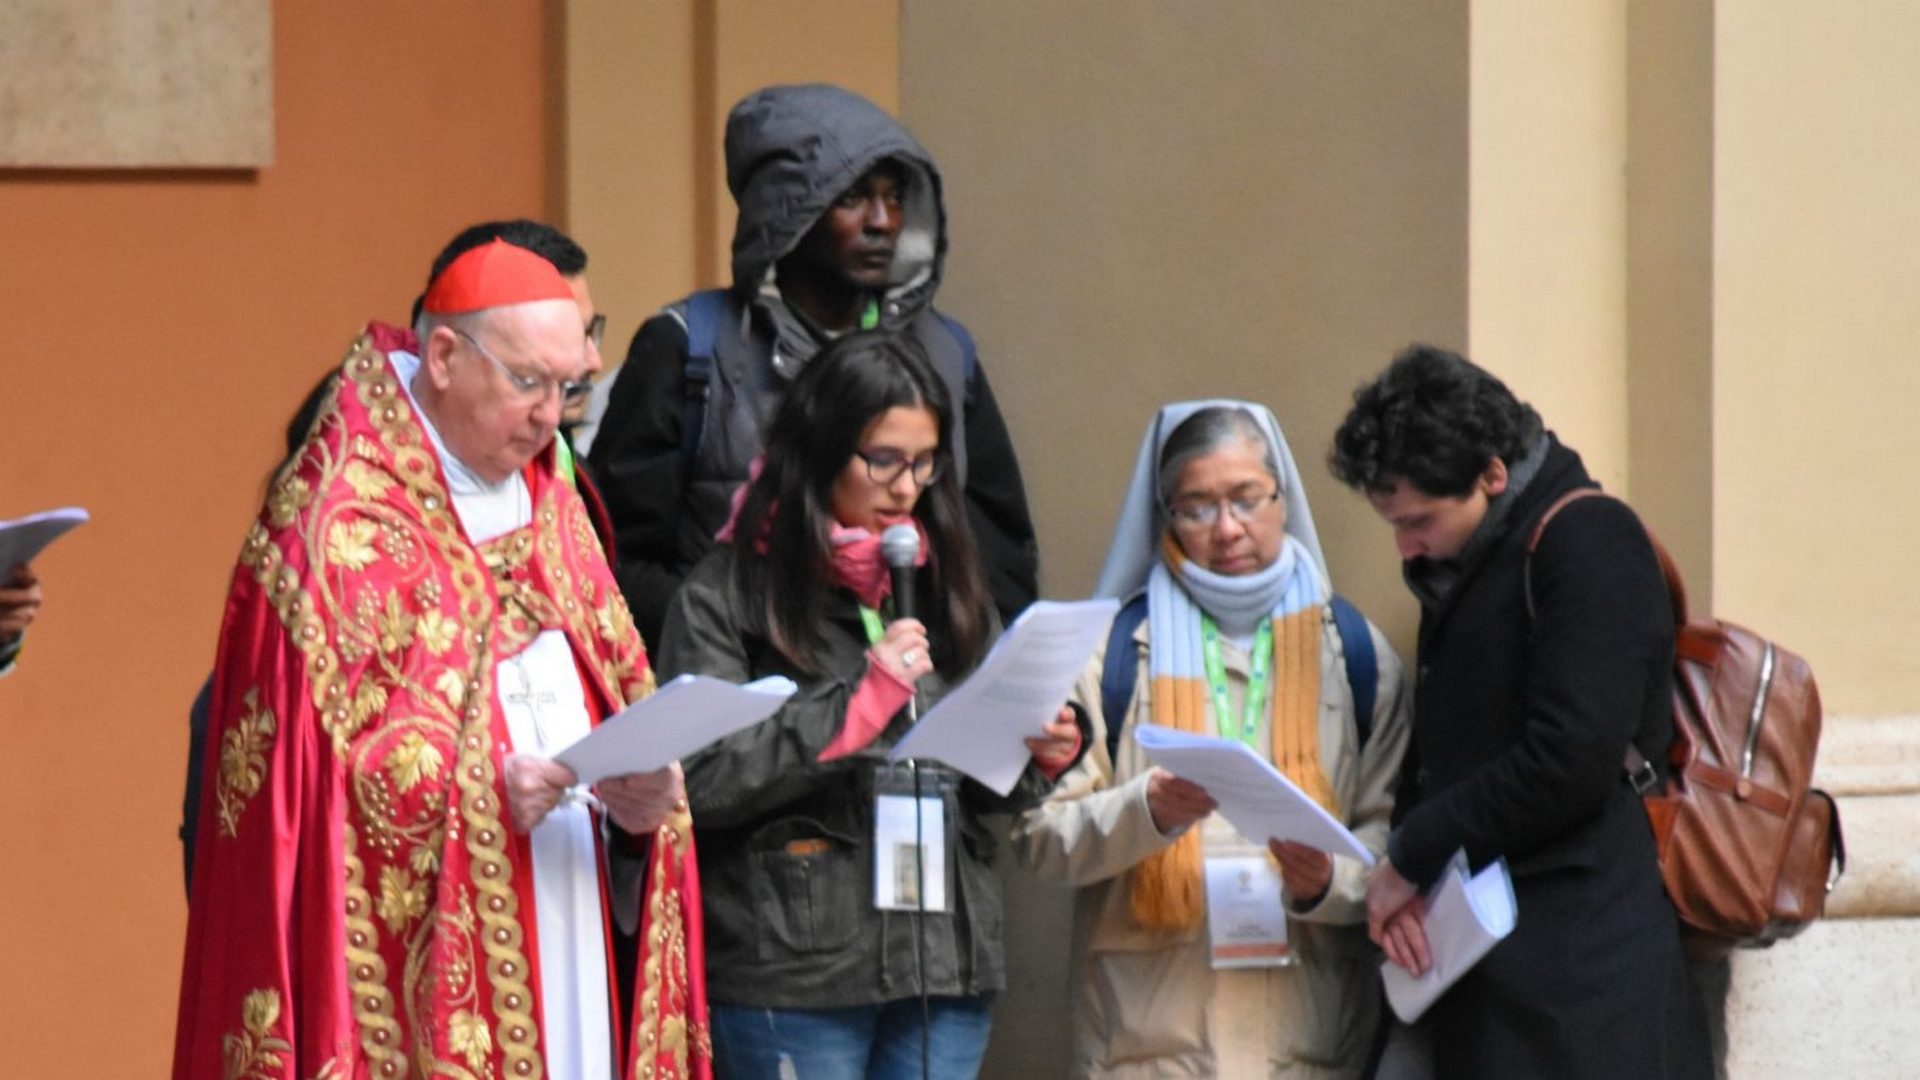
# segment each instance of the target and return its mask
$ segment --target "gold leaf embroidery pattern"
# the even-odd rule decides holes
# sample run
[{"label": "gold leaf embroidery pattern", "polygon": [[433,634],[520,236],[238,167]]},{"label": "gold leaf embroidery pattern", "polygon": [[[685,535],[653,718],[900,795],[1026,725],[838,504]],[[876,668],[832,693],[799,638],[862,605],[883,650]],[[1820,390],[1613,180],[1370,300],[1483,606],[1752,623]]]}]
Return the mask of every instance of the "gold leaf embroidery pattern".
[{"label": "gold leaf embroidery pattern", "polygon": [[424,875],[436,874],[440,866],[439,846],[444,842],[444,832],[437,832],[430,837],[429,843],[419,845],[414,848],[409,858],[409,867],[415,872]]},{"label": "gold leaf embroidery pattern", "polygon": [[269,519],[275,528],[284,528],[292,523],[300,511],[306,507],[311,500],[312,491],[306,480],[296,475],[289,474],[280,482],[276,484],[268,499]]},{"label": "gold leaf embroidery pattern", "polygon": [[217,800],[219,824],[222,834],[230,838],[237,836],[240,816],[251,798],[258,793],[265,781],[268,770],[266,751],[277,730],[277,724],[272,711],[259,708],[259,689],[248,689],[244,699],[245,712],[222,737],[220,769],[220,787]]},{"label": "gold leaf embroidery pattern", "polygon": [[387,866],[382,869],[377,911],[392,933],[401,933],[404,927],[425,914],[428,905],[425,886],[405,870],[395,866]]},{"label": "gold leaf embroidery pattern", "polygon": [[404,794],[411,791],[423,781],[438,778],[444,763],[443,754],[419,732],[409,732],[387,755],[385,765],[398,791]]},{"label": "gold leaf embroidery pattern", "polygon": [[448,1035],[448,1045],[454,1051],[463,1055],[469,1068],[477,1072],[482,1070],[492,1049],[491,1035],[484,1019],[467,1010],[463,1009],[454,1013],[449,1020]]},{"label": "gold leaf embroidery pattern", "polygon": [[399,653],[412,643],[418,618],[407,610],[397,591],[387,593],[384,610],[377,620],[380,648],[384,653]]},{"label": "gold leaf embroidery pattern", "polygon": [[433,655],[437,657],[445,654],[453,645],[459,633],[459,626],[438,609],[425,611],[419,618],[415,628],[419,641]]},{"label": "gold leaf embroidery pattern", "polygon": [[453,708],[458,709],[463,705],[467,692],[466,680],[459,671],[449,668],[442,671],[435,682],[435,688],[449,703]]},{"label": "gold leaf embroidery pattern", "polygon": [[242,1032],[223,1037],[223,1050],[225,1058],[224,1080],[273,1080],[271,1073],[280,1071],[285,1065],[281,1055],[291,1053],[292,1048],[288,1041],[272,1036],[272,1031],[279,1018],[281,1006],[278,990],[260,989],[248,994],[242,1003]]},{"label": "gold leaf embroidery pattern", "polygon": [[361,682],[354,691],[352,710],[352,730],[357,732],[376,716],[386,709],[389,699],[388,691],[370,678]]},{"label": "gold leaf embroidery pattern", "polygon": [[354,572],[362,571],[378,558],[373,543],[379,529],[373,521],[356,520],[334,523],[329,529],[326,543],[328,559]]},{"label": "gold leaf embroidery pattern", "polygon": [[356,459],[348,462],[343,474],[344,480],[360,499],[371,502],[381,500],[392,487],[392,481],[384,472],[369,466],[364,460]]}]

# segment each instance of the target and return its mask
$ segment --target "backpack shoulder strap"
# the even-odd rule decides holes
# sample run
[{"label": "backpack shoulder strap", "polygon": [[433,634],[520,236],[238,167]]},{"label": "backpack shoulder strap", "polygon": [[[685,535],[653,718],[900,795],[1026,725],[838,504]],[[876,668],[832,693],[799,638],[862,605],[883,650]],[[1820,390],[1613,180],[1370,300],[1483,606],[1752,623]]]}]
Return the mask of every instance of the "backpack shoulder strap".
[{"label": "backpack shoulder strap", "polygon": [[1370,734],[1377,697],[1378,659],[1367,621],[1358,608],[1345,598],[1336,594],[1331,597],[1330,605],[1343,648],[1346,675],[1354,702],[1356,726],[1360,745],[1364,746]]},{"label": "backpack shoulder strap", "polygon": [[934,313],[943,325],[959,344],[962,352],[962,367],[964,383],[970,387],[974,380],[978,364],[977,347],[970,333],[961,322],[936,309]]},{"label": "backpack shoulder strap", "polygon": [[1523,587],[1526,608],[1530,623],[1537,615],[1531,585],[1531,561],[1550,522],[1569,504],[1590,497],[1609,497],[1597,487],[1581,487],[1568,491],[1547,507],[1535,524],[1529,536],[1525,551],[1526,560],[1523,575]]},{"label": "backpack shoulder strap", "polygon": [[683,372],[683,393],[681,433],[682,475],[690,473],[702,437],[720,327],[725,315],[726,290],[710,288],[688,296],[680,312],[687,334],[687,360]]},{"label": "backpack shoulder strap", "polygon": [[1138,653],[1132,646],[1132,638],[1147,614],[1147,594],[1142,590],[1121,607],[1110,627],[1100,681],[1101,702],[1104,720],[1107,726],[1107,745],[1110,762],[1117,756],[1120,732],[1138,680]]},{"label": "backpack shoulder strap", "polygon": [[[1537,616],[1531,585],[1531,562],[1548,525],[1559,512],[1571,503],[1590,497],[1611,498],[1597,487],[1581,487],[1567,492],[1550,505],[1535,524],[1528,540],[1523,575],[1523,586],[1526,608],[1530,623]],[[1635,742],[1630,741],[1623,756],[1623,772],[1637,793],[1645,795],[1660,783],[1659,771]],[[1649,531],[1648,536],[1669,586],[1677,624],[1686,622],[1686,603],[1684,591],[1672,559]]]}]

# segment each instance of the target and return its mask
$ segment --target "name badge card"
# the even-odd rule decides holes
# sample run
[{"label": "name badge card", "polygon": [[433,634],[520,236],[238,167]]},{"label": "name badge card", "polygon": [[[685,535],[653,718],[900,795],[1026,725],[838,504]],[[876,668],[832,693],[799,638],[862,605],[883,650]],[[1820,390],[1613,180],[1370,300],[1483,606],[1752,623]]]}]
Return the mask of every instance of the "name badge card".
[{"label": "name badge card", "polygon": [[1211,963],[1215,970],[1285,966],[1292,963],[1278,868],[1266,854],[1210,853],[1204,859]]},{"label": "name badge card", "polygon": [[884,766],[876,774],[874,829],[874,904],[880,910],[950,913],[952,909],[947,870],[946,844],[948,832],[947,805],[940,786],[927,777],[916,795],[909,767]]},{"label": "name badge card", "polygon": [[945,878],[945,848],[944,801],[938,797],[918,797],[879,794],[875,818],[875,906],[879,909],[948,913],[949,909]]}]

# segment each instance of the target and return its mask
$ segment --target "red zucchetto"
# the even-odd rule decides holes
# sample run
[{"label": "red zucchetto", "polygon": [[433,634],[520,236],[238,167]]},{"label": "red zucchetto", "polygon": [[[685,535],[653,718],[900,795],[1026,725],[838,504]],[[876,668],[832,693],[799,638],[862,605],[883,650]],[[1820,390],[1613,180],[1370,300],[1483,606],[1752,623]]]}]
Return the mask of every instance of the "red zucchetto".
[{"label": "red zucchetto", "polygon": [[422,301],[422,312],[439,315],[454,315],[513,304],[552,299],[573,300],[573,294],[563,278],[550,262],[528,250],[498,239],[467,251],[452,261],[430,285]]}]

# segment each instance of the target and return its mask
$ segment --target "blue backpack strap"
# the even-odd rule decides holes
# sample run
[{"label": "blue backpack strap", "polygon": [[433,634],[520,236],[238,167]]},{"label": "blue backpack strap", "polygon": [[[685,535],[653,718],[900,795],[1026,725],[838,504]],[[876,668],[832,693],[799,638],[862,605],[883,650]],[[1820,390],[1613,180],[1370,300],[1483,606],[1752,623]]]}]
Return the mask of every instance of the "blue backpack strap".
[{"label": "blue backpack strap", "polygon": [[1100,683],[1102,712],[1107,728],[1106,738],[1110,762],[1116,757],[1120,734],[1127,710],[1131,704],[1138,676],[1138,652],[1132,645],[1133,636],[1147,614],[1147,594],[1142,590],[1121,607],[1110,626]]},{"label": "blue backpack strap", "polygon": [[975,377],[978,361],[976,344],[969,331],[957,320],[936,310],[935,314],[951,335],[956,339],[962,351],[963,367],[963,383],[970,389]]},{"label": "blue backpack strap", "polygon": [[1370,734],[1377,694],[1378,663],[1373,640],[1365,617],[1354,605],[1343,597],[1334,594],[1330,604],[1342,643],[1347,677],[1354,702],[1356,723],[1359,741],[1363,747]]},{"label": "blue backpack strap", "polygon": [[712,289],[693,293],[684,303],[684,316],[687,335],[687,359],[683,374],[683,385],[681,458],[683,475],[690,473],[702,437],[720,327],[725,315],[726,290]]}]

